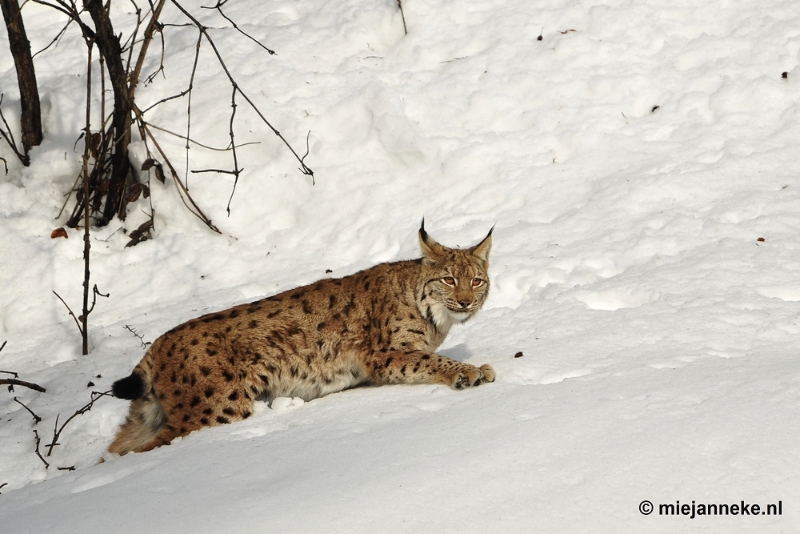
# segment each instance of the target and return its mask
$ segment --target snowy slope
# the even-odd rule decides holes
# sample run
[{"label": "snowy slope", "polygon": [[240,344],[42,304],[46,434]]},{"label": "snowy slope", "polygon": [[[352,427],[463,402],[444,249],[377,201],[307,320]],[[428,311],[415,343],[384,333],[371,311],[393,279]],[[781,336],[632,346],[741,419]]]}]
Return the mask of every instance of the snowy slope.
[{"label": "snowy slope", "polygon": [[[239,106],[237,142],[258,142],[240,149],[243,172],[227,218],[225,208],[233,182],[227,175],[189,175],[191,193],[224,234],[214,235],[183,209],[173,183],[153,184],[157,238],[126,250],[124,232],[143,222],[147,203],[93,235],[92,282],[108,293],[90,317],[92,353],[82,358],[75,326],[52,290],[78,308],[83,268],[81,235],[51,241],[54,219],[79,167],[73,145],[82,125],[84,51],[74,31],[35,61],[47,105],[46,140],[24,169],[0,146],[12,169],[0,182],[0,343],[0,368],[48,388],[43,394],[21,388],[0,398],[0,524],[4,533],[47,532],[795,532],[800,528],[799,361],[795,352],[800,294],[800,164],[797,160],[800,12],[791,0],[685,2],[625,1],[553,2],[405,0],[406,37],[395,1],[238,0],[225,12],[278,54],[271,57],[208,10],[199,11],[241,85],[302,155],[308,131],[312,182],[263,123]],[[416,230],[423,215],[431,235],[446,245],[472,245],[495,223],[491,297],[479,317],[452,333],[441,352],[456,359],[495,366],[497,382],[465,393],[427,385],[350,390],[305,404],[283,399],[237,425],[202,430],[165,448],[96,464],[127,410],[127,403],[106,397],[66,427],[46,469],[34,452],[33,428],[49,443],[56,414],[66,417],[135,366],[144,351],[126,324],[151,341],[185,319],[329,276],[345,275],[375,263],[417,256]],[[229,89],[210,53],[203,53],[193,102],[192,137],[216,147],[227,144]],[[139,90],[138,99],[151,103],[185,88],[194,52],[195,30],[168,26],[166,76]],[[658,504],[701,503],[781,505],[781,516],[664,517]],[[36,49],[46,46],[61,26],[61,18],[43,7],[27,4],[23,12]],[[1,54],[0,79],[6,116],[16,113],[18,97],[11,57]],[[185,100],[157,108],[150,122],[184,132]],[[230,166],[230,154],[192,147],[190,169]],[[183,141],[164,136],[164,144],[183,165]],[[36,426],[14,395],[45,419]],[[644,499],[656,504],[651,516],[638,511]]]}]

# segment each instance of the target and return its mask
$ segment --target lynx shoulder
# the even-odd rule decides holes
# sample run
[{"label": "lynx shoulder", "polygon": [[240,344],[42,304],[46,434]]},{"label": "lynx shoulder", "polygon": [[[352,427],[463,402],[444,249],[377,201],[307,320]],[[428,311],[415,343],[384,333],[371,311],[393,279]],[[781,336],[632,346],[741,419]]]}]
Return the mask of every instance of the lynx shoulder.
[{"label": "lynx shoulder", "polygon": [[435,352],[453,325],[467,321],[483,306],[489,291],[488,267],[492,231],[478,245],[465,249],[452,249],[439,244],[427,234],[423,224],[418,233],[423,258],[382,264],[339,279],[325,279],[254,302],[191,320],[170,330],[155,341],[129,376],[114,383],[113,391],[116,397],[132,400],[128,417],[109,448],[110,453],[146,452],[200,428],[245,419],[251,415],[254,401],[294,395],[307,400],[360,385],[412,384],[433,383],[460,389],[495,381],[495,371],[488,365],[477,367],[441,356]]}]

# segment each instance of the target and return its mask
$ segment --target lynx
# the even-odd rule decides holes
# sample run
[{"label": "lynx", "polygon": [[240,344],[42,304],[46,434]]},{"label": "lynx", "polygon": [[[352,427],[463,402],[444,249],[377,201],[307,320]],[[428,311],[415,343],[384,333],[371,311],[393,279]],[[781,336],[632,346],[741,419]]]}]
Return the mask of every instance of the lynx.
[{"label": "lynx", "polygon": [[114,396],[132,401],[127,418],[108,450],[115,454],[149,451],[198,429],[245,419],[252,414],[254,401],[295,396],[307,400],[361,385],[410,384],[441,384],[460,389],[495,381],[495,373],[490,365],[475,366],[455,361],[435,353],[453,325],[467,321],[483,306],[489,291],[488,266],[492,230],[479,244],[467,249],[452,249],[439,244],[424,231],[424,219],[418,233],[422,254],[421,259],[384,263],[339,279],[328,278],[254,302],[193,319],[170,330],[155,341],[129,376],[113,383]]}]

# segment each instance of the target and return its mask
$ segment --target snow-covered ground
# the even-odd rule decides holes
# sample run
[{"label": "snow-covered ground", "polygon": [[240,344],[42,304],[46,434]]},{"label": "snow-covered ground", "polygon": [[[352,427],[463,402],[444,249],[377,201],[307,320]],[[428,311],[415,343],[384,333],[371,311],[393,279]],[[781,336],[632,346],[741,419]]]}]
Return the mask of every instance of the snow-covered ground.
[{"label": "snow-covered ground", "polygon": [[[75,29],[35,61],[47,113],[45,141],[25,169],[0,145],[11,170],[0,179],[0,344],[0,367],[48,389],[0,394],[0,529],[4,534],[112,532],[797,532],[800,527],[800,361],[796,350],[800,309],[800,104],[800,12],[794,0],[629,1],[404,0],[407,36],[395,0],[239,0],[225,5],[228,16],[278,54],[269,55],[210,10],[197,9],[241,85],[302,156],[308,131],[313,184],[278,139],[239,101],[236,142],[257,142],[238,151],[243,172],[227,218],[225,209],[233,181],[229,175],[190,174],[190,192],[223,233],[214,235],[182,207],[174,183],[152,183],[156,238],[129,249],[124,233],[143,222],[148,205],[140,200],[125,223],[115,221],[92,236],[92,281],[111,297],[99,300],[90,318],[91,354],[81,357],[77,329],[53,290],[78,310],[83,269],[81,233],[71,230],[68,239],[50,239],[63,198],[76,177],[80,154],[72,149],[83,125],[85,51]],[[452,332],[440,352],[459,360],[495,366],[498,380],[463,393],[436,386],[402,386],[351,390],[306,403],[281,398],[243,423],[203,430],[155,451],[98,462],[127,410],[127,402],[105,397],[66,427],[46,467],[34,453],[34,430],[49,444],[56,415],[63,420],[132,369],[144,350],[127,325],[149,341],[189,318],[329,276],[342,276],[379,262],[418,256],[416,230],[423,215],[430,234],[445,245],[472,245],[495,223],[490,300],[475,320]],[[226,146],[230,88],[206,45],[192,96],[192,137],[212,146]],[[198,33],[191,27],[166,26],[167,73],[136,93],[143,106],[186,88]],[[58,13],[28,2],[23,11],[35,51],[47,45],[64,23]],[[697,516],[659,514],[659,504],[747,504],[749,515]],[[0,87],[5,115],[15,124],[19,98],[12,58],[0,53]],[[156,108],[149,121],[175,131],[186,131],[185,99]],[[190,169],[231,167],[231,154],[192,146]],[[182,140],[163,135],[163,145],[177,163],[186,164]],[[780,515],[753,515],[753,506],[780,505]],[[37,426],[14,395],[44,419]],[[645,499],[656,507],[649,516],[639,511]],[[182,21],[171,6],[163,20]]]}]

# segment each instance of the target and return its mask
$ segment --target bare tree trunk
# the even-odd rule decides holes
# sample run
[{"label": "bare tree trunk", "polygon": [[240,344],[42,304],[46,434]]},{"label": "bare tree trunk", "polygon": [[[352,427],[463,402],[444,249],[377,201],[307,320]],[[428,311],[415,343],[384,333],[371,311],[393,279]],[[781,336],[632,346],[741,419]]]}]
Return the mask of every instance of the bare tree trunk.
[{"label": "bare tree trunk", "polygon": [[114,136],[111,176],[102,217],[98,222],[99,226],[107,225],[117,214],[121,220],[125,218],[125,204],[123,200],[131,167],[128,156],[128,148],[130,141],[130,130],[133,102],[127,80],[127,73],[123,63],[121,46],[118,38],[114,33],[109,14],[105,9],[101,0],[84,0],[84,7],[89,13],[95,25],[95,42],[105,60],[114,95],[114,111],[112,120]]},{"label": "bare tree trunk", "polygon": [[0,0],[0,4],[8,33],[10,48],[15,64],[20,92],[21,110],[21,126],[24,157],[23,164],[29,165],[29,150],[34,146],[38,146],[43,138],[41,120],[40,102],[33,61],[31,56],[30,43],[27,37],[19,7],[18,0]]}]

